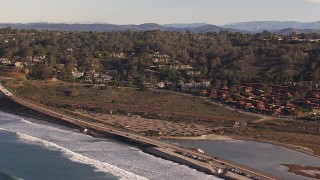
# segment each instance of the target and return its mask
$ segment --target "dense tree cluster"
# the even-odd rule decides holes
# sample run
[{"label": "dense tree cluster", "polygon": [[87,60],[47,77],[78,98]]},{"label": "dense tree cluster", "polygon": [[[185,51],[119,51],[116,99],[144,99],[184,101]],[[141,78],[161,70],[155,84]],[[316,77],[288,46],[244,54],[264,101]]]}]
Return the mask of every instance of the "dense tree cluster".
[{"label": "dense tree cluster", "polygon": [[[118,79],[132,77],[140,81],[155,81],[166,80],[175,81],[179,80],[204,79],[210,80],[215,87],[225,83],[231,85],[246,82],[282,83],[292,81],[298,82],[302,80],[320,82],[320,43],[309,41],[320,37],[316,34],[309,34],[281,36],[267,32],[255,34],[231,33],[225,32],[200,34],[156,31],[138,32],[131,31],[121,32],[65,32],[51,31],[19,30],[7,28],[0,30],[0,57],[22,62],[31,61],[35,57],[45,57],[44,64],[37,65],[29,68],[31,76],[44,79],[54,75],[54,67],[58,64],[65,64],[58,77],[63,80],[70,80],[70,71],[75,67],[81,71],[95,70],[102,73],[108,70],[118,70]],[[149,56],[157,52],[170,56],[171,64],[189,64],[202,73],[197,76],[190,75],[183,71],[169,68],[160,70]]]}]

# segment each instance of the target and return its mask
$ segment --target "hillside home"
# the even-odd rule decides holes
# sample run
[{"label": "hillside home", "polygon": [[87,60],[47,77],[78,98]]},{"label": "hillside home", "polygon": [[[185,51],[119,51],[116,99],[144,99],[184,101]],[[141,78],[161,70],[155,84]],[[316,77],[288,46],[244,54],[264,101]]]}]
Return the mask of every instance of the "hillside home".
[{"label": "hillside home", "polygon": [[19,68],[23,68],[24,66],[23,62],[15,62],[14,65],[14,67]]},{"label": "hillside home", "polygon": [[5,58],[0,58],[0,62],[3,64],[11,64],[11,61],[9,59]]}]

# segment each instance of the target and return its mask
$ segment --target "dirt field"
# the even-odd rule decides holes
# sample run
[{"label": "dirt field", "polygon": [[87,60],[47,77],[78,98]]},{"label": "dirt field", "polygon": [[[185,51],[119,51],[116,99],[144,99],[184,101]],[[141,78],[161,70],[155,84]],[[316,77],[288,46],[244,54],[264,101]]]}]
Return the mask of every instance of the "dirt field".
[{"label": "dirt field", "polygon": [[213,127],[200,125],[192,123],[190,124],[183,123],[179,123],[168,121],[163,120],[151,119],[142,118],[138,116],[131,117],[127,116],[112,115],[97,113],[89,113],[81,111],[78,111],[77,114],[87,117],[100,120],[102,122],[118,127],[124,128],[133,131],[137,133],[144,134],[149,131],[159,132],[158,136],[159,135],[164,136],[168,135],[169,136],[199,136],[208,134],[212,133]]},{"label": "dirt field", "polygon": [[116,88],[110,87],[106,89],[102,87],[91,87],[88,85],[70,84],[55,82],[31,81],[10,81],[6,83],[10,88],[15,89],[18,94],[31,100],[33,100],[49,106],[73,110],[78,109],[82,109],[87,111],[103,113],[108,113],[112,110],[113,112],[126,115],[128,113],[134,114],[149,118],[171,120],[169,121],[195,122],[199,125],[199,122],[207,122],[216,124],[219,124],[221,120],[232,121],[241,121],[256,120],[257,117],[246,115],[215,105],[211,105],[197,97],[187,97],[177,94],[146,91],[141,91],[130,88]]},{"label": "dirt field", "polygon": [[[203,138],[209,137],[208,134],[214,133],[218,135],[230,136],[235,139],[242,138],[247,138],[252,140],[275,143],[312,154],[320,155],[320,122],[288,118],[264,121],[255,121],[259,118],[246,114],[242,114],[237,111],[218,105],[213,105],[197,97],[179,95],[175,93],[171,93],[148,91],[141,91],[131,88],[93,87],[88,85],[76,84],[69,84],[57,82],[22,81],[12,80],[5,83],[13,89],[21,96],[45,105],[65,110],[74,111],[78,109],[91,115],[92,114],[107,123],[139,133],[144,133],[147,131],[161,132],[162,137],[186,137],[199,136]],[[240,126],[234,126],[236,121],[240,122]],[[135,116],[136,118],[132,117],[128,117],[128,113]],[[109,115],[112,110],[113,116]]]}]

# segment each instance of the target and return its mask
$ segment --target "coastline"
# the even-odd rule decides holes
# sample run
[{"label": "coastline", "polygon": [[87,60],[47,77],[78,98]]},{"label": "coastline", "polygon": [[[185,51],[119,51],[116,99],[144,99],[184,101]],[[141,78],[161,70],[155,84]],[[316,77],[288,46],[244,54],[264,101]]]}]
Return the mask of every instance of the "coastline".
[{"label": "coastline", "polygon": [[282,147],[293,150],[299,152],[318,158],[320,158],[320,156],[315,154],[314,153],[312,149],[305,147],[301,146],[297,146],[288,144],[281,143],[268,140],[258,139],[247,137],[241,137],[237,136],[237,137],[230,135],[232,136],[223,135],[207,134],[209,135],[205,135],[193,137],[184,137],[168,136],[158,137],[158,139],[164,140],[168,139],[169,140],[182,140],[201,141],[235,141],[240,140],[257,142],[262,143],[270,144]]},{"label": "coastline", "polygon": [[282,147],[296,151],[302,153],[315,157],[320,159],[320,156],[315,154],[314,153],[312,149],[306,147],[300,146],[298,146],[287,144],[276,142],[269,140],[265,140],[259,139],[259,140],[254,138],[246,137],[238,137],[234,139],[237,140],[241,140],[257,142],[270,144]]},{"label": "coastline", "polygon": [[[44,109],[39,106],[22,100],[8,97],[8,98],[2,99],[2,105],[7,105],[6,100],[12,102],[10,108],[7,107],[7,110],[13,112],[14,114],[18,113],[15,109],[20,107],[20,113],[28,115],[31,111],[34,117],[38,117],[42,115],[54,117],[66,122],[66,124],[74,124],[81,128],[81,127],[87,129],[88,127],[89,132],[93,131],[102,137],[107,137],[103,135],[107,135],[112,134],[116,136],[121,140],[127,142],[132,143],[141,148],[150,147],[162,147],[164,143],[165,145],[163,146],[172,148],[172,151],[177,158],[180,155],[174,151],[177,151],[183,154],[183,156],[192,156],[196,161],[193,162],[192,158],[187,160],[194,165],[184,164],[193,168],[203,173],[203,169],[197,167],[204,167],[202,162],[209,161],[210,166],[214,168],[214,172],[210,170],[210,174],[214,176],[220,175],[218,169],[221,168],[226,168],[222,174],[228,177],[231,177],[235,175],[239,175],[243,177],[247,176],[258,177],[268,179],[279,179],[271,175],[270,174],[253,169],[246,166],[222,159],[216,159],[216,157],[200,153],[200,152],[177,146],[165,143],[158,140],[157,141],[155,137],[151,138],[144,137],[137,135],[128,133],[115,129],[111,127],[101,127],[97,124],[88,122],[84,122],[83,120],[79,120],[75,117],[65,115],[54,112],[51,110]],[[234,172],[230,168],[233,167],[239,169]],[[178,163],[177,162],[169,157],[171,161]],[[166,159],[167,155],[160,158]],[[30,104],[32,108],[28,108]],[[83,123],[82,125],[78,123]],[[207,173],[208,171],[204,172]]]},{"label": "coastline", "polygon": [[284,166],[290,169],[288,171],[297,175],[298,175],[310,178],[316,179],[320,179],[320,167],[305,166],[301,166],[292,164],[281,164]]},{"label": "coastline", "polygon": [[[195,136],[164,136],[154,137],[160,140],[171,139],[180,140],[184,140],[205,141],[203,140],[212,141],[229,141],[242,140],[258,142],[271,144],[287,148],[296,151],[309,155],[319,158],[320,158],[320,156],[313,153],[313,150],[306,147],[298,146],[287,144],[271,141],[270,140],[258,139],[250,137],[236,136],[229,135],[225,135],[207,134],[209,135]],[[20,105],[19,104],[11,103],[11,101],[7,101],[5,102],[0,102],[0,110],[24,117],[28,118],[43,119],[38,122],[38,123],[45,122],[53,123],[54,124],[66,126],[66,127],[74,129],[74,130],[79,132],[82,130],[80,127],[76,126],[73,124],[42,114],[40,114],[36,112],[31,110],[31,111]],[[101,136],[92,132],[90,135],[93,137],[101,137]]]},{"label": "coastline", "polygon": [[[27,115],[23,113],[25,112],[14,113],[14,111],[8,111],[1,106],[0,107],[0,111],[18,116],[25,119],[25,121],[28,121],[35,124],[51,126],[60,129],[70,131],[80,134],[85,134],[94,138],[110,138],[118,142],[124,143],[128,145],[129,146],[135,147],[148,154],[162,159],[181,164],[185,165],[193,169],[200,170],[205,174],[209,175],[213,175],[211,169],[209,168],[202,168],[201,165],[196,165],[200,163],[195,160],[193,162],[183,161],[184,157],[182,156],[177,156],[177,154],[173,153],[170,154],[168,150],[167,149],[150,147],[145,147],[141,145],[132,143],[123,139],[120,138],[110,137],[105,136],[104,134],[98,131],[91,130],[87,133],[84,132],[80,130],[76,127],[69,126],[67,123],[65,124],[58,122],[56,123],[50,119],[43,118],[43,116],[32,113],[28,116]],[[218,176],[213,176],[216,177]]]},{"label": "coastline", "polygon": [[294,175],[288,171],[288,169],[280,165],[285,164],[290,164],[303,166],[319,167],[319,158],[303,153],[281,146],[274,145],[270,143],[263,143],[247,140],[221,141],[212,141],[206,140],[202,141],[184,140],[167,140],[172,143],[194,149],[199,149],[206,153],[210,154],[215,155],[219,158],[225,158],[223,159],[233,160],[238,163],[243,164],[247,166],[260,168],[258,170],[264,170],[269,172],[283,179],[302,179],[305,177],[300,177],[296,174]]},{"label": "coastline", "polygon": [[[203,140],[212,141],[229,141],[242,140],[258,142],[271,144],[287,148],[296,151],[309,155],[319,158],[320,158],[320,156],[319,155],[315,155],[312,150],[306,147],[295,146],[293,145],[276,142],[268,140],[258,139],[250,137],[244,137],[223,135],[209,134],[207,135],[197,136],[191,137],[193,136],[164,136],[154,137],[160,140],[170,139],[177,140],[184,140],[205,141]],[[43,119],[38,122],[38,123],[45,122],[47,122],[56,124],[66,126],[75,130],[76,131],[80,132],[81,128],[79,127],[64,121],[31,111],[20,105],[16,106],[18,104],[12,104],[10,100],[8,104],[7,100],[6,103],[2,104],[2,101],[0,104],[5,106],[0,106],[0,110],[24,117],[28,118]],[[97,134],[93,133],[89,134],[93,137],[102,137]]]}]

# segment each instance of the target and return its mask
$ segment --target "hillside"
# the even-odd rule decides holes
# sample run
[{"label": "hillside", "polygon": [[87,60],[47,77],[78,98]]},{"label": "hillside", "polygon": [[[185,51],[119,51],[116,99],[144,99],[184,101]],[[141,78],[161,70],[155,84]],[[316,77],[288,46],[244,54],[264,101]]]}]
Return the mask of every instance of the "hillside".
[{"label": "hillside", "polygon": [[298,34],[304,34],[315,33],[319,33],[320,31],[320,30],[309,29],[305,29],[289,28],[285,28],[287,29],[276,30],[272,31],[275,32],[280,35],[288,35],[293,33]]},{"label": "hillside", "polygon": [[[40,23],[18,24],[13,24],[3,23],[5,24],[0,24],[0,28],[11,27],[18,29],[25,29],[48,30],[68,31],[77,32],[90,32],[88,31],[96,32],[100,32],[123,31],[146,31],[157,30],[173,32],[185,32],[188,30],[195,33],[218,32],[225,30],[229,30],[224,28],[213,25],[206,25],[191,27],[185,26],[180,28],[176,27],[164,26],[158,24],[152,23],[148,23],[137,25],[125,25],[103,24],[67,24],[59,23],[55,24],[45,23]],[[231,30],[233,32],[237,30]]]},{"label": "hillside", "polygon": [[318,33],[320,29],[320,22],[303,23],[292,21],[281,22],[279,21],[256,21],[252,22],[248,22],[236,23],[223,26],[218,26],[210,24],[201,23],[179,24],[167,24],[161,25],[154,23],[148,23],[137,25],[133,24],[127,25],[120,25],[100,23],[75,23],[71,24],[63,23],[30,23],[24,24],[4,23],[0,23],[0,28],[12,27],[18,29],[52,30],[64,31],[77,32],[102,32],[125,31],[147,31],[158,30],[172,32],[180,32],[182,33],[188,31],[194,33],[198,33],[219,32],[223,31],[247,33],[258,33],[266,30],[272,32],[278,33],[282,35],[290,34],[290,32],[303,33]]},{"label": "hillside", "polygon": [[230,28],[248,31],[253,32],[260,32],[264,30],[278,30],[291,28],[302,29],[311,29],[320,30],[320,21],[316,22],[304,23],[293,21],[254,21],[250,22],[244,22],[231,24],[223,26],[221,27],[226,28]]},{"label": "hillside", "polygon": [[[104,83],[112,79],[126,81],[127,85],[144,86],[144,83],[155,85],[161,81],[170,82],[176,88],[185,88],[181,82],[190,82],[187,86],[205,87],[209,86],[218,87],[223,84],[233,85],[249,82],[261,82],[279,84],[286,82],[296,82],[307,81],[320,82],[319,43],[319,35],[313,34],[282,36],[266,32],[255,34],[230,33],[226,32],[202,34],[155,31],[144,32],[140,31],[106,32],[84,32],[62,33],[58,31],[48,31],[20,30],[7,28],[0,30],[0,55],[2,67],[2,72],[15,72],[14,66],[18,69],[20,74],[25,74],[28,78],[45,79],[56,78],[66,81],[96,82]],[[198,27],[198,31],[217,30],[215,26],[209,26]],[[139,28],[158,28],[157,24],[146,24]],[[299,30],[287,30],[291,32]]]}]

